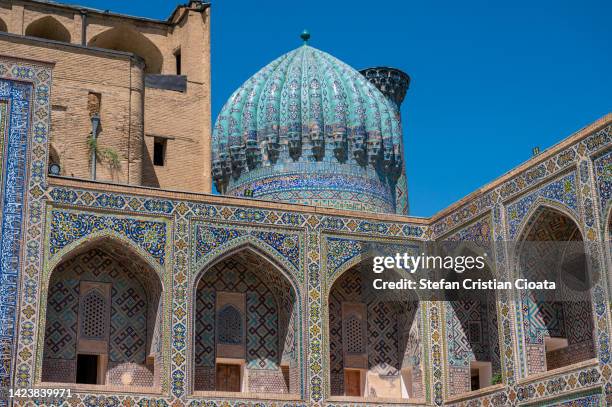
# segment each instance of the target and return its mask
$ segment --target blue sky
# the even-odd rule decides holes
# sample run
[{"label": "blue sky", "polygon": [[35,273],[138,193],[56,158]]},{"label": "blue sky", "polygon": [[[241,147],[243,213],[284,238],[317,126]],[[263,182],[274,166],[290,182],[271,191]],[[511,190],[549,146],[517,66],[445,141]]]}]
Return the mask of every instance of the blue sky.
[{"label": "blue sky", "polygon": [[[604,0],[564,1],[398,1],[271,0],[249,1],[216,0],[212,2],[212,93],[214,118],[234,89],[268,62],[300,45],[299,33],[306,27],[312,34],[310,44],[335,56],[358,69],[378,65],[395,66],[411,75],[412,83],[402,108],[411,215],[430,216],[528,159],[535,145],[544,150],[612,110],[612,2]],[[176,3],[166,0],[132,1],[84,0],[78,4],[136,15],[166,19]]]}]

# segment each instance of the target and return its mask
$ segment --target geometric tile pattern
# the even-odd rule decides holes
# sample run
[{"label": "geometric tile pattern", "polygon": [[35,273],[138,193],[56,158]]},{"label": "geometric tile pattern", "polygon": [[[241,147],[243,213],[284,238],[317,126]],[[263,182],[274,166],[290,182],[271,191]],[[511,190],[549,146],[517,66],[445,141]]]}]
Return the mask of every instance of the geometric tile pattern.
[{"label": "geometric tile pattern", "polygon": [[509,237],[513,239],[517,238],[517,234],[521,225],[535,202],[539,199],[545,199],[548,201],[557,202],[576,212],[577,208],[576,177],[575,173],[570,173],[564,177],[548,184],[544,188],[539,189],[508,206]]},{"label": "geometric tile pattern", "polygon": [[[214,265],[204,273],[198,284],[197,293],[196,325],[195,332],[196,366],[213,367],[215,363],[215,346],[214,341],[216,328],[215,315],[215,301],[216,291],[246,293],[246,356],[248,369],[256,369],[277,370],[280,365],[280,343],[286,339],[280,336],[279,323],[279,316],[282,312],[282,299],[277,297],[268,282],[268,275],[279,273],[268,265],[266,270],[263,265],[256,267],[254,261],[250,261],[253,255],[249,256],[241,255],[221,261]],[[287,283],[275,278],[274,282],[280,291],[287,292],[292,290]],[[225,306],[219,313],[225,311]],[[288,322],[289,318],[283,318]]]},{"label": "geometric tile pattern", "polygon": [[[17,290],[21,257],[20,252],[22,233],[21,229],[24,206],[26,180],[25,175],[27,167],[28,130],[31,123],[29,113],[31,108],[32,84],[5,80],[0,80],[0,227],[0,351],[0,389],[5,389],[10,385],[11,367],[11,357],[15,335],[15,312],[17,308]],[[0,64],[0,71],[6,71],[6,66]],[[1,400],[0,406],[5,405]]]},{"label": "geometric tile pattern", "polygon": [[612,199],[612,151],[608,151],[608,152],[595,159],[594,164],[596,175],[596,179],[599,196],[599,203],[601,211],[603,215],[602,220],[606,220],[609,213],[609,206]]},{"label": "geometric tile pattern", "polygon": [[[214,396],[203,401],[189,396],[188,361],[192,350],[186,345],[191,305],[190,277],[199,271],[191,268],[189,248],[193,247],[190,232],[191,220],[214,222],[230,229],[251,228],[281,233],[297,233],[302,239],[296,287],[304,290],[305,305],[298,314],[306,320],[296,325],[308,334],[296,345],[306,357],[299,392],[306,400],[295,405],[322,404],[330,388],[323,351],[327,329],[323,319],[323,287],[327,273],[326,264],[344,264],[336,259],[322,259],[323,235],[354,240],[381,240],[393,238],[409,243],[438,238],[492,213],[494,238],[510,237],[510,224],[516,224],[515,233],[519,233],[525,218],[539,200],[563,204],[570,213],[578,213],[586,226],[585,241],[591,241],[601,236],[600,226],[608,219],[602,208],[609,206],[609,189],[603,181],[607,175],[607,165],[593,165],[612,144],[611,125],[588,128],[553,154],[545,153],[494,186],[488,187],[431,220],[382,220],[366,215],[333,215],[267,207],[213,203],[204,198],[193,201],[177,199],[164,192],[151,196],[133,193],[126,188],[121,192],[108,192],[104,186],[92,188],[47,185],[46,178],[51,79],[51,68],[45,65],[2,58],[0,62],[0,77],[29,83],[32,91],[29,150],[5,157],[13,157],[27,169],[9,193],[3,190],[3,198],[19,196],[19,186],[26,186],[25,197],[15,208],[27,209],[21,223],[8,224],[6,206],[3,210],[3,226],[13,227],[12,231],[2,230],[2,261],[11,261],[11,268],[2,264],[0,306],[1,330],[9,335],[0,337],[0,379],[5,386],[10,369],[14,387],[33,387],[42,361],[37,338],[42,338],[38,324],[45,311],[41,283],[45,274],[44,254],[51,246],[42,227],[48,205],[62,205],[94,215],[114,216],[120,210],[157,222],[161,217],[170,218],[164,259],[170,279],[165,280],[171,301],[166,311],[172,324],[164,332],[164,356],[169,362],[168,374],[162,376],[163,395],[78,393],[68,403],[73,406],[165,405],[221,406],[228,402]],[[596,319],[595,336],[598,366],[578,367],[569,372],[518,384],[515,379],[525,375],[520,356],[524,352],[523,328],[517,321],[517,313],[512,303],[502,298],[499,305],[505,388],[470,403],[500,406],[532,403],[545,398],[561,403],[574,399],[581,406],[589,400],[612,402],[612,370],[610,366],[608,289],[606,280],[593,290],[592,307]],[[438,302],[423,305],[424,337],[423,351],[425,391],[428,401],[434,405],[444,405],[446,367],[442,364],[444,315]],[[510,272],[507,257],[496,256],[496,272],[506,276]],[[572,182],[543,191],[549,185],[574,174],[580,162],[580,173]],[[20,298],[19,324],[14,324],[16,286],[18,282]],[[603,388],[602,394],[576,396],[586,388]],[[539,196],[521,206],[510,207],[534,192]],[[296,266],[271,255],[293,273]],[[598,253],[598,259],[605,265],[610,253]],[[6,158],[3,164],[4,188],[8,173]],[[272,400],[261,400],[261,405],[279,404]],[[585,178],[582,164],[585,160],[588,173]],[[18,341],[12,342],[15,328],[18,332]],[[237,397],[232,404],[248,402]],[[599,222],[589,226],[593,219]]]},{"label": "geometric tile pattern", "polygon": [[[411,326],[419,303],[411,301],[391,301],[387,298],[380,298],[366,294],[370,291],[363,286],[369,284],[364,277],[372,272],[366,267],[357,265],[342,274],[335,282],[329,293],[329,324],[330,370],[332,395],[342,395],[344,391],[344,362],[343,349],[349,352],[354,348],[360,348],[362,352],[366,347],[360,344],[364,340],[359,336],[364,334],[367,342],[368,370],[384,376],[396,376],[405,363],[419,365],[420,359],[414,360],[414,349],[420,347],[419,340],[413,336],[409,341],[408,334],[401,327]],[[349,329],[343,330],[343,323],[349,325],[352,320],[350,316],[346,322],[342,320],[342,302],[365,303],[367,307],[367,326],[364,333],[353,332]],[[344,340],[354,340],[354,343],[344,344]],[[408,358],[412,359],[409,363],[403,359]]]},{"label": "geometric tile pattern", "polygon": [[[143,364],[146,356],[147,334],[147,317],[148,305],[145,290],[138,274],[124,266],[103,250],[94,248],[57,266],[51,277],[48,300],[44,358],[74,360],[76,356],[76,338],[77,334],[76,323],[79,310],[79,281],[92,281],[112,283],[111,296],[111,309],[109,355],[110,362],[131,362]],[[101,321],[99,328],[103,327],[105,322]]]},{"label": "geometric tile pattern", "polygon": [[235,239],[247,237],[252,237],[264,243],[271,248],[279,255],[290,262],[294,267],[299,268],[299,236],[294,234],[289,234],[267,231],[217,227],[197,223],[194,228],[194,236],[196,243],[194,247],[193,257],[196,264],[201,264],[203,259],[210,257],[211,252],[219,251],[224,246]]}]

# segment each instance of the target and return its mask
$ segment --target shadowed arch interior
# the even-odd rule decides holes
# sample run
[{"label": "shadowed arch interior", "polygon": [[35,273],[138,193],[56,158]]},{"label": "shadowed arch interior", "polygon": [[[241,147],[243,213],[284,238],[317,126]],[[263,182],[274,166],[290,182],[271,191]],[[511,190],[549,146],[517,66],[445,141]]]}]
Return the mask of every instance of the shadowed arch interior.
[{"label": "shadowed arch interior", "polygon": [[204,271],[197,283],[195,295],[194,368],[194,391],[229,391],[255,393],[283,393],[300,394],[300,368],[298,362],[298,349],[299,315],[297,294],[290,282],[277,267],[266,258],[249,247],[245,247],[213,264]]},{"label": "shadowed arch interior", "polygon": [[590,291],[577,290],[567,285],[567,275],[588,276],[588,270],[585,263],[566,263],[570,250],[584,250],[583,236],[577,223],[569,216],[559,210],[548,207],[540,207],[533,214],[528,222],[517,247],[518,273],[517,278],[525,278],[531,281],[554,280],[558,288],[553,292],[526,290],[519,290],[522,314],[528,374],[534,374],[580,362],[595,357],[594,336],[594,325],[590,295]]},{"label": "shadowed arch interior", "polygon": [[51,16],[46,16],[35,21],[29,24],[25,31],[25,35],[40,38],[64,42],[69,43],[71,40],[71,35],[67,28],[55,18]]},{"label": "shadowed arch interior", "polygon": [[128,27],[121,26],[109,29],[95,36],[89,41],[88,46],[132,53],[143,59],[145,63],[145,72],[151,74],[158,74],[162,72],[163,57],[157,46],[143,34]]},{"label": "shadowed arch interior", "polygon": [[[44,382],[59,382],[93,384],[113,386],[156,387],[160,386],[160,373],[162,366],[162,284],[157,274],[144,259],[121,242],[110,238],[101,238],[80,246],[66,256],[54,269],[50,277],[48,288],[42,378]],[[86,370],[94,364],[96,369]]]},{"label": "shadowed arch interior", "polygon": [[[497,300],[496,291],[492,290],[447,290],[445,294],[446,302],[445,307],[446,339],[450,380],[449,385],[449,395],[453,396],[477,390],[501,383],[501,360],[499,340],[500,336],[497,314]],[[485,266],[482,270],[475,269],[460,275],[451,270],[445,278],[449,281],[457,281],[461,284],[466,277],[474,281],[491,281],[495,278],[488,262],[485,262]],[[468,256],[474,258],[488,251],[471,244],[473,249],[465,247],[460,248],[455,252],[455,256]],[[489,253],[487,258],[492,258]]]},{"label": "shadowed arch interior", "polygon": [[8,30],[6,22],[2,19],[0,19],[0,32],[8,32]]},{"label": "shadowed arch interior", "polygon": [[[339,276],[330,288],[328,301],[330,374],[332,396],[348,396],[353,397],[399,399],[424,397],[422,371],[422,348],[418,315],[419,303],[417,298],[404,291],[373,290],[372,262],[366,260],[352,267]],[[385,280],[392,280],[393,271],[386,271]]]}]

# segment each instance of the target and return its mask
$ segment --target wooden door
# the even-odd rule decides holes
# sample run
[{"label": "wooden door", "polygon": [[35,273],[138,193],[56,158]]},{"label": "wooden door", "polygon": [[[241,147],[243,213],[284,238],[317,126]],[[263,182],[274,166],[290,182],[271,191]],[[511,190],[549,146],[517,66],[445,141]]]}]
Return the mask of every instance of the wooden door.
[{"label": "wooden door", "polygon": [[216,391],[235,392],[241,392],[240,386],[241,382],[240,377],[240,365],[224,364],[217,364],[216,369]]},{"label": "wooden door", "polygon": [[356,370],[345,370],[345,396],[360,397],[361,395],[361,376],[360,371]]}]

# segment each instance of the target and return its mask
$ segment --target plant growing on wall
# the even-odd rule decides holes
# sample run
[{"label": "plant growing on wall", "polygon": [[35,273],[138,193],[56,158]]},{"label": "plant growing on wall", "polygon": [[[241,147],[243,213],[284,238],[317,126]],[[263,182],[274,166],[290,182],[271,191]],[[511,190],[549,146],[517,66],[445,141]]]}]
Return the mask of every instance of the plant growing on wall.
[{"label": "plant growing on wall", "polygon": [[95,138],[90,134],[87,141],[89,152],[101,161],[105,161],[111,169],[118,169],[120,166],[120,162],[118,153],[114,149],[105,147],[101,147],[99,146],[97,138]]},{"label": "plant growing on wall", "polygon": [[497,373],[493,375],[491,379],[491,385],[501,384],[502,382],[502,375],[501,373]]}]

